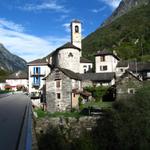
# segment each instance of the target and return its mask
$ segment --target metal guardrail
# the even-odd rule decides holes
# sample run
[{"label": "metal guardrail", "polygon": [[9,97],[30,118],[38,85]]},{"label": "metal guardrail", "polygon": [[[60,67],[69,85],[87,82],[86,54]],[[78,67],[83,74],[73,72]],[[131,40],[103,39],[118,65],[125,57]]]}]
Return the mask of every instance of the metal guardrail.
[{"label": "metal guardrail", "polygon": [[16,148],[16,150],[31,150],[32,148],[32,115],[31,108],[32,110],[31,106],[32,106],[30,101],[29,101],[25,108],[25,109],[21,125],[18,137]]}]

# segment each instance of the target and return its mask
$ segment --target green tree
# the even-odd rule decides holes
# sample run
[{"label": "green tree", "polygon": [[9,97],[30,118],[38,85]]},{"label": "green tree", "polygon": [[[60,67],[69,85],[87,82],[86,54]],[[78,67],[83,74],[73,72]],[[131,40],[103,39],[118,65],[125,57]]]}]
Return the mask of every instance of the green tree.
[{"label": "green tree", "polygon": [[97,143],[98,149],[110,149],[119,150],[117,149],[126,150],[131,150],[129,149],[136,150],[145,150],[150,149],[150,91],[149,93],[150,85],[145,83],[144,87],[139,90],[134,96],[130,98],[125,100],[121,100],[115,103],[112,110],[108,110],[105,114],[103,118],[98,122],[98,126],[97,127],[93,133],[93,139],[96,139],[94,143]]}]

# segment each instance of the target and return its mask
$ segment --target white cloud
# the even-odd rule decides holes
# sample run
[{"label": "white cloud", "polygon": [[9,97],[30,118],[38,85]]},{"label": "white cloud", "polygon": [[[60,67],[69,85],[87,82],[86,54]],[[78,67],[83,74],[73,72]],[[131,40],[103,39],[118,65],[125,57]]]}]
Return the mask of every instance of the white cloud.
[{"label": "white cloud", "polygon": [[23,7],[19,7],[20,9],[28,11],[34,11],[47,10],[61,12],[67,13],[70,11],[66,9],[65,6],[57,3],[56,0],[50,0],[45,2],[44,2],[40,4],[27,4]]},{"label": "white cloud", "polygon": [[66,32],[70,33],[70,23],[66,23],[62,25],[65,29]]},{"label": "white cloud", "polygon": [[56,21],[60,21],[59,22],[64,20],[69,17],[67,16],[69,15],[62,15],[58,18],[56,18]]},{"label": "white cloud", "polygon": [[98,9],[93,9],[92,12],[94,13],[98,13],[103,11],[107,8],[106,7],[107,6],[102,7]]},{"label": "white cloud", "polygon": [[100,0],[98,1],[103,1],[104,2],[108,5],[113,9],[117,8],[119,5],[121,1],[122,0]]},{"label": "white cloud", "polygon": [[[42,38],[35,36],[24,33],[26,32],[21,32],[14,30],[11,28],[12,30],[4,28],[4,26],[0,26],[0,43],[4,44],[5,47],[11,52],[18,55],[28,61],[39,58],[41,58],[47,55],[53,50],[54,50],[59,46],[64,43],[67,42],[68,38],[54,37],[48,37]],[[18,25],[14,23],[14,25],[15,25],[17,26]]]},{"label": "white cloud", "polygon": [[22,32],[24,31],[24,27],[23,26],[19,24],[15,24],[14,22],[6,20],[7,19],[0,18],[0,27],[3,28],[16,31],[21,32]]}]

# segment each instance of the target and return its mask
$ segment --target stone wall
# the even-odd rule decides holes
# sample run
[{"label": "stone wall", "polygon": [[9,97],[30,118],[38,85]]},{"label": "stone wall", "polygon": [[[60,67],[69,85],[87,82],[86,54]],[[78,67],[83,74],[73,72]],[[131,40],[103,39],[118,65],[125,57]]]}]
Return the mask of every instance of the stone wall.
[{"label": "stone wall", "polygon": [[77,118],[71,117],[65,118],[61,117],[51,118],[44,118],[36,121],[36,132],[39,136],[42,132],[42,134],[45,134],[50,128],[51,127],[57,128],[58,130],[62,130],[63,133],[68,134],[73,138],[74,137],[79,137],[83,130],[86,130],[91,131],[92,129],[92,128],[96,127],[97,123],[97,121],[101,118],[99,117],[86,116],[84,117]]}]

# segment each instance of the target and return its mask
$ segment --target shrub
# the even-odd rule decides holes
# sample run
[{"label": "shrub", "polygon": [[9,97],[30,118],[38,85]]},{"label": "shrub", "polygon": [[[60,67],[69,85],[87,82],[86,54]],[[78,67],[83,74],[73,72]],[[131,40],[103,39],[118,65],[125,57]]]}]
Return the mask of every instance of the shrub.
[{"label": "shrub", "polygon": [[97,101],[101,100],[103,96],[103,94],[104,96],[106,92],[108,88],[109,87],[100,86],[96,86],[98,87],[85,87],[84,90],[92,93],[93,98]]}]

